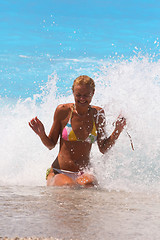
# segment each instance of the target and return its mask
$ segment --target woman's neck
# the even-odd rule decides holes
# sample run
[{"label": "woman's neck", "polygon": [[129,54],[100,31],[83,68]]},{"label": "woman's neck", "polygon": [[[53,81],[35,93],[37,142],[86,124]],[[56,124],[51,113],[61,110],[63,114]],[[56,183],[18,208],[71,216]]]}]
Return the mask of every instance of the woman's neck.
[{"label": "woman's neck", "polygon": [[78,107],[74,104],[74,109],[78,116],[82,117],[87,115],[88,113],[89,115],[90,106],[85,107],[87,108],[83,107],[84,108]]}]

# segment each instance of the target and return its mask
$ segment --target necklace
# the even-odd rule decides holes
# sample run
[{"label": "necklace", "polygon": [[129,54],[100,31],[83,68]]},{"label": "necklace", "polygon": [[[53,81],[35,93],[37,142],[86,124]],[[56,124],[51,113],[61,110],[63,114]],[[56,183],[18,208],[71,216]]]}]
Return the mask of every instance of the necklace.
[{"label": "necklace", "polygon": [[88,111],[84,114],[79,114],[76,108],[76,105],[74,103],[74,109],[77,115],[81,117],[83,117],[88,114],[89,114],[90,107],[88,107]]}]

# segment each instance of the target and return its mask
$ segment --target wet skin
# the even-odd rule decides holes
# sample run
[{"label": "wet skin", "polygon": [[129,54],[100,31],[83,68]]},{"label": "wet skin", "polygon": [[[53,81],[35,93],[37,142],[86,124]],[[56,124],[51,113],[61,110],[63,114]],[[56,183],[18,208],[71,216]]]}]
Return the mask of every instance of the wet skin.
[{"label": "wet skin", "polygon": [[[125,118],[118,118],[115,125],[115,129],[109,138],[106,137],[105,126],[105,115],[103,109],[97,106],[90,106],[91,101],[94,93],[90,86],[86,85],[75,85],[73,93],[75,102],[73,105],[73,103],[63,104],[58,106],[54,114],[54,120],[50,132],[48,136],[46,135],[44,127],[41,121],[37,117],[31,120],[29,123],[30,126],[33,130],[40,138],[43,143],[46,147],[51,150],[57,143],[59,136],[60,138],[60,149],[58,154],[58,158],[53,162],[52,167],[55,168],[76,172],[81,171],[85,168],[90,167],[90,153],[92,144],[84,141],[88,136],[91,132],[93,127],[93,118],[96,124],[97,134],[97,142],[100,152],[104,153],[110,149],[116,140],[119,136],[123,129],[126,124]],[[56,174],[56,176],[52,170],[48,176],[47,181],[48,186],[76,185],[93,186],[97,182],[95,177],[91,174],[85,173],[73,180],[72,178],[67,176],[64,174]],[[66,125],[69,120],[72,111],[73,111],[71,121],[72,128],[76,136],[80,141],[67,141],[62,138],[62,133],[63,129]]]}]

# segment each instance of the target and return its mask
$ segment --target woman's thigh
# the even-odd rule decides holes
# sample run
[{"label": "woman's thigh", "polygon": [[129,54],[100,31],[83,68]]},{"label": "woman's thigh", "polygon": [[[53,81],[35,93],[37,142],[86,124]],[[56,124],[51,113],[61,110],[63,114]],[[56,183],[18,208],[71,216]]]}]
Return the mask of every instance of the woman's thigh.
[{"label": "woman's thigh", "polygon": [[75,179],[72,178],[64,174],[55,174],[52,172],[48,174],[47,181],[47,186],[66,186],[64,185],[73,186],[78,185],[86,187],[90,187],[94,186],[98,184],[97,180],[94,175],[88,173],[84,173],[80,176],[79,176]]},{"label": "woman's thigh", "polygon": [[73,179],[69,177],[64,174],[57,174],[55,175],[54,173],[50,173],[47,178],[47,186],[64,186],[66,185],[71,186],[76,185],[76,183]]},{"label": "woman's thigh", "polygon": [[89,187],[90,186],[94,186],[98,184],[97,180],[94,175],[87,173],[85,173],[83,174],[76,179],[76,183],[80,185]]}]

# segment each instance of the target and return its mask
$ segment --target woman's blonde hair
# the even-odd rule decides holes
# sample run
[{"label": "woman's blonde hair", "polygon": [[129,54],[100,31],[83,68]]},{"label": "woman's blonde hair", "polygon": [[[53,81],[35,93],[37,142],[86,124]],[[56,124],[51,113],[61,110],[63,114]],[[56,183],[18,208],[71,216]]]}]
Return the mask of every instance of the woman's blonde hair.
[{"label": "woman's blonde hair", "polygon": [[74,91],[75,84],[76,85],[89,85],[93,91],[94,94],[95,89],[95,85],[94,80],[86,75],[82,75],[78,77],[74,80],[72,87],[72,91]]}]

